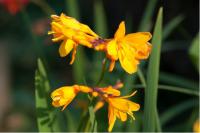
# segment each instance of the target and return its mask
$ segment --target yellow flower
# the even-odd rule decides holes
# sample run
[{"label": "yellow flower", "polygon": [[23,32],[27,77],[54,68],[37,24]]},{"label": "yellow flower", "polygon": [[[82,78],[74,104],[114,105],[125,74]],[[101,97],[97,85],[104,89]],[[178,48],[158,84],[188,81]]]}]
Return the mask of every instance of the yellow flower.
[{"label": "yellow flower", "polygon": [[131,94],[132,95],[127,96],[119,97],[120,95],[120,91],[116,89],[122,88],[121,87],[124,85],[120,82],[114,86],[110,86],[103,88],[94,88],[94,91],[96,91],[100,97],[101,98],[97,103],[94,108],[94,110],[95,112],[104,106],[105,102],[104,101],[108,102],[108,115],[109,125],[108,130],[109,132],[113,130],[112,129],[115,123],[117,117],[118,118],[123,122],[127,120],[127,114],[130,115],[135,121],[135,117],[133,115],[133,111],[137,111],[140,109],[140,105],[129,100],[126,99],[130,97],[131,97],[136,94],[136,91]]},{"label": "yellow flower", "polygon": [[62,42],[59,49],[59,53],[61,57],[64,57],[68,55],[72,50],[73,48],[72,59],[70,63],[71,64],[73,63],[75,59],[76,51],[78,44],[80,44],[82,45],[90,48],[93,47],[92,41],[93,42],[99,38],[98,35],[93,32],[88,26],[83,24],[79,22],[75,19],[71,17],[69,17],[62,13],[60,16],[54,15],[50,16],[52,17],[51,27],[51,31],[48,32],[48,34],[53,34],[53,38],[52,41],[55,42],[62,41]]},{"label": "yellow flower", "polygon": [[133,33],[125,35],[125,25],[124,21],[122,21],[119,26],[119,27],[114,36],[114,39],[111,39],[107,44],[106,50],[107,56],[110,60],[111,61],[109,71],[112,71],[115,65],[115,61],[116,61],[119,59],[121,65],[126,72],[130,74],[134,73],[137,69],[137,65],[139,64],[139,60],[148,58],[149,54],[151,50],[151,44],[148,42],[151,38],[152,37],[150,33],[148,32],[141,32]]},{"label": "yellow flower", "polygon": [[137,92],[135,92],[129,96],[119,97],[111,97],[107,99],[108,105],[109,103],[108,108],[108,116],[109,124],[108,131],[111,132],[113,127],[116,120],[116,118],[119,118],[122,122],[123,120],[123,122],[127,120],[127,114],[133,118],[134,121],[135,119],[135,117],[133,115],[133,111],[138,111],[140,109],[140,105],[131,101],[126,99],[127,98],[132,96]]},{"label": "yellow flower", "polygon": [[200,126],[199,119],[197,119],[194,124],[193,127],[193,132],[198,133],[200,133]]},{"label": "yellow flower", "polygon": [[52,105],[55,107],[59,107],[63,106],[62,111],[66,108],[69,104],[74,99],[78,92],[81,92],[79,91],[86,93],[92,92],[92,89],[88,87],[84,86],[81,86],[75,85],[73,86],[66,86],[59,88],[55,90],[51,93],[51,97],[53,101],[52,100]]}]

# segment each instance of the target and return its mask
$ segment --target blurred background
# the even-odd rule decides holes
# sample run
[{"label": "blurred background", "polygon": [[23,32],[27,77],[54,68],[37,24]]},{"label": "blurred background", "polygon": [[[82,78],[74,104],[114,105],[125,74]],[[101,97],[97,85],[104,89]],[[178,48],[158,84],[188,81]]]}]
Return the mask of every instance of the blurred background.
[{"label": "blurred background", "polygon": [[[35,71],[37,67],[37,58],[40,57],[43,61],[45,65],[52,90],[64,85],[72,85],[76,83],[92,85],[98,79],[101,68],[102,54],[97,54],[89,49],[85,49],[81,47],[74,65],[69,66],[70,56],[63,58],[59,57],[58,49],[59,45],[51,42],[51,36],[46,35],[50,28],[50,15],[55,14],[60,15],[62,12],[74,17],[81,22],[88,25],[101,36],[108,38],[112,37],[117,28],[119,23],[124,19],[126,23],[127,33],[142,31],[149,31],[153,34],[153,29],[159,7],[163,6],[164,17],[163,24],[163,33],[159,80],[159,84],[164,85],[168,85],[182,88],[199,93],[199,69],[198,65],[199,55],[199,0],[194,0],[190,1],[186,0],[169,0],[165,1],[155,0],[62,0],[0,0],[0,97],[0,131],[38,131],[37,127],[35,103],[35,90],[34,81]],[[193,124],[199,117],[199,109],[198,96],[160,89],[158,93],[158,110],[160,115],[163,131],[193,131]],[[134,88],[138,90],[137,97],[133,99],[141,105],[141,111],[136,113],[136,117],[137,121],[124,123],[117,121],[113,131],[142,131],[142,116],[144,97],[144,90],[140,87],[140,82],[136,74],[132,75],[127,75],[118,64],[113,73],[106,73],[105,79],[102,84],[102,86],[110,84],[114,85],[117,79],[124,82],[125,86],[122,90],[124,95],[132,92],[130,88]],[[63,131],[69,131],[77,127],[76,123],[88,102],[84,96],[78,96],[64,112],[68,113],[69,117],[66,117],[66,125],[70,120],[75,121],[71,128],[64,128]],[[96,113],[98,123],[98,131],[107,131],[107,111],[105,107]],[[143,61],[141,68],[144,74],[146,73],[146,61]]]}]

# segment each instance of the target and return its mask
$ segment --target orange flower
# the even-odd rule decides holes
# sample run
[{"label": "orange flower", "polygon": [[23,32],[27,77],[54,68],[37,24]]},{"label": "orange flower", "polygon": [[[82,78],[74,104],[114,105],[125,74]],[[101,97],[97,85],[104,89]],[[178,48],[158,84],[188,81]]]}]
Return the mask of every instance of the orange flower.
[{"label": "orange flower", "polygon": [[[113,86],[104,87],[106,88],[95,88],[94,91],[98,92],[98,96],[102,97],[101,98],[97,103],[94,108],[94,110],[95,112],[104,106],[104,100],[109,103],[108,108],[108,115],[109,125],[108,130],[109,132],[112,131],[114,125],[117,117],[118,118],[123,122],[127,120],[127,114],[133,118],[134,121],[135,119],[135,117],[133,115],[133,111],[137,111],[140,109],[140,105],[129,100],[126,99],[130,97],[131,97],[136,94],[136,91],[131,94],[132,95],[120,97],[120,91],[116,89],[122,88],[121,87],[124,85],[122,83],[118,83],[118,84],[112,87]],[[120,87],[119,88],[115,88],[118,87]]]},{"label": "orange flower", "polygon": [[127,114],[133,118],[134,121],[135,119],[135,117],[133,115],[133,111],[138,111],[140,109],[140,105],[129,100],[126,99],[132,96],[137,92],[135,91],[134,93],[129,96],[119,97],[111,97],[107,98],[107,101],[109,105],[108,106],[108,116],[109,124],[108,131],[111,132],[113,127],[117,117],[118,118],[122,121],[123,121],[123,122],[127,120]]},{"label": "orange flower", "polygon": [[90,48],[93,47],[92,41],[93,42],[99,38],[97,34],[92,31],[88,26],[83,24],[79,22],[75,19],[71,17],[69,17],[62,13],[60,16],[54,15],[52,15],[51,31],[48,32],[48,34],[53,34],[53,38],[52,40],[53,42],[62,41],[62,42],[59,49],[60,56],[63,57],[67,56],[72,50],[73,48],[72,59],[70,63],[72,65],[75,59],[76,51],[78,44],[80,44],[82,45]]},{"label": "orange flower", "polygon": [[77,94],[77,93],[81,91],[81,92],[88,93],[92,91],[92,89],[88,87],[84,86],[81,86],[76,85],[72,86],[66,86],[59,88],[55,90],[51,93],[51,97],[53,101],[52,100],[52,105],[55,107],[59,107],[63,106],[62,111],[67,107],[70,102],[71,104],[71,102],[75,97]]},{"label": "orange flower", "polygon": [[109,71],[112,71],[115,65],[115,61],[119,60],[122,67],[127,73],[131,74],[137,71],[137,66],[138,65],[140,60],[148,58],[149,54],[151,50],[151,44],[148,42],[151,38],[152,37],[150,33],[148,32],[141,32],[133,33],[126,35],[125,34],[125,25],[124,21],[122,21],[119,26],[119,27],[114,36],[114,38],[106,41],[106,46],[104,50],[106,51],[107,57],[111,62],[110,66]]}]

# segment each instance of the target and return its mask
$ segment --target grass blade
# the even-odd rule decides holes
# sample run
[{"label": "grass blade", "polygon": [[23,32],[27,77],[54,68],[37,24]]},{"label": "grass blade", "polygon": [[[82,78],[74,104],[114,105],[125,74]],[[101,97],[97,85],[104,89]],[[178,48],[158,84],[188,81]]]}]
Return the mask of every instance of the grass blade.
[{"label": "grass blade", "polygon": [[199,32],[197,35],[193,40],[191,46],[189,50],[189,54],[192,61],[198,71],[199,71]]},{"label": "grass blade", "polygon": [[[165,90],[170,91],[177,92],[181,93],[195,96],[199,96],[199,91],[198,90],[194,90],[189,88],[175,87],[176,86],[163,85],[159,84],[158,87],[160,90]],[[144,88],[146,87],[142,84],[136,84],[134,87],[133,85],[134,89],[140,88]]]},{"label": "grass blade", "polygon": [[199,107],[198,106],[198,99],[194,100],[193,98],[192,100],[188,100],[181,103],[172,107],[166,111],[162,114],[161,113],[160,120],[163,127],[169,120],[170,120],[176,116],[180,113],[186,110],[195,106]]},{"label": "grass blade", "polygon": [[160,72],[159,79],[159,81],[167,84],[171,84],[171,85],[183,87],[188,88],[194,89],[198,90],[199,86],[198,88],[199,85],[198,82],[195,82],[186,78],[176,75],[164,72]]},{"label": "grass blade", "polygon": [[59,122],[56,115],[55,114],[52,110],[51,108],[49,95],[50,89],[50,85],[47,76],[46,71],[42,62],[39,58],[38,60],[38,69],[36,70],[35,77],[35,101],[36,105],[37,121],[38,128],[39,132],[48,132],[57,131],[61,131]]},{"label": "grass blade", "polygon": [[143,15],[141,22],[139,26],[139,29],[137,30],[142,31],[149,31],[150,30],[151,20],[151,19],[153,15],[156,4],[158,0],[148,0],[148,3]]},{"label": "grass blade", "polygon": [[107,22],[105,11],[103,5],[103,1],[101,0],[95,0],[94,3],[94,18],[95,26],[94,28],[97,34],[104,38],[104,37],[108,37]]},{"label": "grass blade", "polygon": [[[73,77],[75,82],[79,84],[83,83],[84,81],[84,74],[85,76],[84,71],[86,66],[85,66],[87,59],[86,61],[86,57],[83,47],[81,47],[79,46],[77,50],[76,57],[74,64],[72,65],[73,69]],[[77,0],[66,0],[66,11],[68,15],[75,18],[79,20],[80,18],[80,14],[78,13],[80,13]]]},{"label": "grass blade", "polygon": [[143,129],[144,131],[153,132],[155,131],[155,121],[156,117],[155,113],[157,108],[157,95],[158,85],[159,71],[160,53],[161,49],[162,33],[162,27],[163,11],[162,6],[159,10],[155,26],[152,41],[152,45],[153,45],[152,49],[152,53],[151,53],[148,67],[147,78],[147,86],[145,91],[145,95],[144,112],[144,127]]},{"label": "grass blade", "polygon": [[162,39],[165,40],[177,26],[184,20],[184,16],[180,15],[178,16],[173,19],[164,27],[163,31],[163,35]]}]

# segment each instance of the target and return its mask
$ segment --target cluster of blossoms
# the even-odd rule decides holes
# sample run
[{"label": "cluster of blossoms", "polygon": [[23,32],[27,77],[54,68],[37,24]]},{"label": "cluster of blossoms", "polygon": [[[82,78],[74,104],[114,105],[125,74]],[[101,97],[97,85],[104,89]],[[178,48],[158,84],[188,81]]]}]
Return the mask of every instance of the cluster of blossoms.
[{"label": "cluster of blossoms", "polygon": [[[109,71],[113,71],[116,62],[118,59],[122,67],[127,73],[131,74],[137,71],[137,67],[140,60],[148,58],[149,54],[151,50],[151,45],[148,41],[150,40],[152,36],[149,32],[141,32],[133,33],[125,35],[125,23],[123,20],[120,24],[113,38],[105,39],[99,36],[94,32],[86,25],[79,22],[75,19],[71,17],[66,16],[65,14],[61,14],[60,16],[52,15],[51,32],[50,30],[48,34],[54,35],[52,41],[55,42],[62,41],[62,42],[59,48],[59,53],[61,57],[66,57],[72,50],[72,58],[70,64],[74,62],[78,45],[86,46],[87,48],[91,48],[96,51],[100,51],[105,52],[106,58],[110,60]],[[53,101],[52,104],[54,107],[58,107],[63,106],[62,110],[64,110],[67,106],[75,97],[77,93],[81,92],[90,94],[95,97],[99,97],[99,101],[96,105],[94,109],[96,111],[104,106],[104,102],[108,102],[108,114],[109,124],[108,131],[112,131],[116,118],[118,118],[122,121],[127,121],[127,114],[135,119],[133,115],[133,111],[139,111],[140,105],[131,101],[127,99],[135,94],[135,92],[128,96],[120,96],[120,92],[119,89],[124,85],[120,82],[114,86],[102,87],[89,87],[81,85],[66,86],[59,88],[52,92],[51,97]]]},{"label": "cluster of blossoms", "polygon": [[66,86],[60,88],[55,90],[56,91],[52,92],[51,97],[53,101],[52,104],[54,107],[58,107],[63,106],[62,110],[64,110],[67,106],[75,97],[79,92],[88,93],[95,97],[99,97],[99,100],[96,105],[94,109],[94,111],[96,111],[103,107],[105,101],[106,102],[108,103],[108,112],[109,126],[108,131],[111,131],[114,125],[116,118],[118,118],[122,121],[126,121],[127,119],[127,114],[133,118],[135,120],[134,116],[133,115],[133,111],[138,111],[140,107],[140,105],[129,100],[126,99],[132,96],[136,93],[136,91],[131,94],[132,95],[126,96],[120,96],[120,92],[118,89],[122,87],[124,85],[121,83],[119,83],[114,86],[103,87],[103,88],[98,87],[92,88],[85,86],[80,85]]}]

